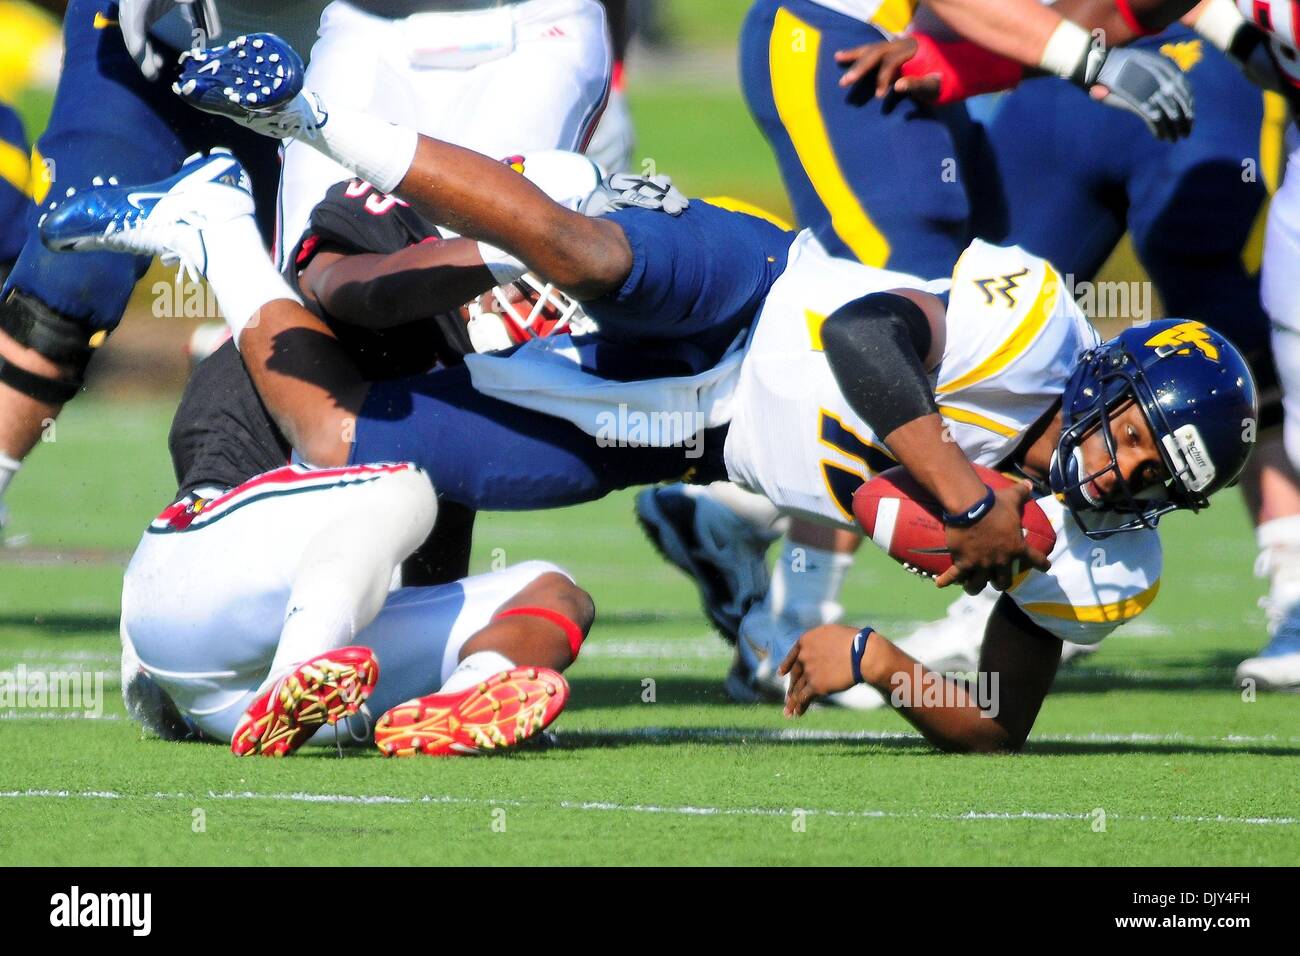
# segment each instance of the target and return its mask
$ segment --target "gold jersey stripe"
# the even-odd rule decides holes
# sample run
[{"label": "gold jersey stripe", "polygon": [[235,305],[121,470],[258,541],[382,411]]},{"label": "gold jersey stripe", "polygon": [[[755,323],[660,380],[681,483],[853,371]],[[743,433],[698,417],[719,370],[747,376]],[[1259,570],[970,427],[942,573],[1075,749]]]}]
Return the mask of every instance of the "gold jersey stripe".
[{"label": "gold jersey stripe", "polygon": [[820,32],[782,7],[776,13],[769,45],[769,66],[772,91],[777,112],[818,198],[830,213],[832,229],[862,263],[875,267],[883,267],[890,257],[891,246],[862,207],[845,178],[826,129],[817,100],[816,81]]},{"label": "gold jersey stripe", "polygon": [[1081,606],[1068,603],[1044,602],[1027,603],[1021,606],[1027,613],[1064,620],[1070,620],[1082,623],[1109,623],[1126,621],[1138,615],[1150,605],[1158,592],[1161,583],[1158,579],[1154,584],[1135,596],[1107,604]]},{"label": "gold jersey stripe", "polygon": [[827,316],[805,308],[805,318],[812,350],[819,352],[824,351],[822,336],[822,328]]},{"label": "gold jersey stripe", "polygon": [[31,175],[31,167],[29,157],[24,150],[8,142],[0,141],[0,178],[7,182],[24,195],[28,194]]},{"label": "gold jersey stripe", "polygon": [[903,33],[913,18],[918,0],[883,0],[875,13],[870,21],[885,31],[896,35]]},{"label": "gold jersey stripe", "polygon": [[1044,329],[1054,310],[1061,287],[1060,277],[1051,266],[1045,264],[1043,281],[1035,298],[1023,319],[1001,346],[973,369],[963,375],[936,388],[937,394],[947,394],[976,384],[999,373],[1028,350]]},{"label": "gold jersey stripe", "polygon": [[1008,438],[1013,438],[1019,434],[1018,430],[1005,425],[981,414],[965,409],[949,405],[939,405],[938,410],[942,416],[952,421],[974,425]]},{"label": "gold jersey stripe", "polygon": [[794,231],[794,226],[784,219],[758,205],[730,196],[706,196],[702,201],[714,206],[730,211],[746,214],[762,219],[786,231]]}]

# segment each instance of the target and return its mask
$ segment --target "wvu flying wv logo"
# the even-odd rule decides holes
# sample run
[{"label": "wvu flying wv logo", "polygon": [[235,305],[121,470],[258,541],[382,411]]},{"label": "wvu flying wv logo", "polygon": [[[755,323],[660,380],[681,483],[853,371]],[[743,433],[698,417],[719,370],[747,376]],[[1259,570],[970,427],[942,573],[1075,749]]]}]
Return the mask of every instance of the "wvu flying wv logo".
[{"label": "wvu flying wv logo", "polygon": [[1007,306],[1013,308],[1016,303],[1015,297],[1011,294],[1018,289],[1019,280],[1029,273],[1029,269],[1025,268],[1016,273],[973,280],[984,296],[986,305],[994,304],[996,292],[1002,296]]},{"label": "wvu flying wv logo", "polygon": [[1144,344],[1160,352],[1162,356],[1172,354],[1189,355],[1192,348],[1198,349],[1207,359],[1218,362],[1219,358],[1219,351],[1210,338],[1203,323],[1189,320],[1164,330],[1147,340]]}]

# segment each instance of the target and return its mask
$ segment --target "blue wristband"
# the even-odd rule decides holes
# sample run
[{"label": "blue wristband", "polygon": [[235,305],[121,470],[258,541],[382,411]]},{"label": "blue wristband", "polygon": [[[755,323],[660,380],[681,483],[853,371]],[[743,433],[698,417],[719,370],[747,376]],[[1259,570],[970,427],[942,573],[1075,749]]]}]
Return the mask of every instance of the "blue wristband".
[{"label": "blue wristband", "polygon": [[943,524],[948,527],[965,528],[972,526],[985,516],[996,505],[996,496],[994,490],[986,484],[986,494],[979,502],[964,511],[955,513],[943,512],[942,517]]},{"label": "blue wristband", "polygon": [[861,673],[861,663],[871,634],[875,633],[873,628],[869,626],[862,628],[854,637],[850,648],[852,674],[857,684],[865,683]]}]

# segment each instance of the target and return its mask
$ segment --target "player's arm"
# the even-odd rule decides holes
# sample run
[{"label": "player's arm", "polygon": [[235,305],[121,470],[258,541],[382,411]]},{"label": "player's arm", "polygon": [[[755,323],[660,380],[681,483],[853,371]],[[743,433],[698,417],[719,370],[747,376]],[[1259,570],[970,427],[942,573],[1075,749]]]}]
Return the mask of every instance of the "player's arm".
[{"label": "player's arm", "polygon": [[1044,555],[1026,545],[1019,518],[1030,491],[1021,484],[994,492],[981,481],[962,450],[951,439],[940,415],[926,371],[937,366],[944,349],[946,326],[944,303],[935,296],[913,289],[867,295],[838,309],[824,322],[821,338],[830,369],[847,403],[883,440],[897,459],[946,511],[947,541],[955,563],[937,582],[941,587],[960,582],[972,594],[991,583],[1001,591],[1009,586],[1019,560],[1044,570],[1050,566]]},{"label": "player's arm", "polygon": [[[1186,0],[1063,0],[1049,8],[1033,0],[1008,3],[1003,0],[935,0],[930,8],[966,40],[948,43],[923,34],[837,51],[835,57],[846,69],[840,85],[850,87],[873,75],[877,97],[893,91],[943,103],[1014,86],[1025,72],[1040,72],[1070,80],[1107,105],[1136,113],[1158,138],[1173,140],[1189,134],[1193,117],[1193,96],[1185,77],[1169,61],[1150,51],[1107,48],[1159,30],[1194,5]],[[1096,43],[1091,29],[1105,37],[1105,44]]]},{"label": "player's arm", "polygon": [[572,211],[557,203],[513,169],[470,150],[421,135],[410,169],[394,192],[430,220],[461,235],[490,243],[521,260],[529,269],[581,301],[595,299],[620,288],[632,268],[632,250],[623,229],[613,221]]},{"label": "player's arm", "polygon": [[[871,685],[934,745],[946,751],[985,753],[1020,751],[1053,681],[1060,658],[1061,641],[1029,620],[1007,595],[1002,597],[990,617],[981,654],[979,677],[973,685],[960,685],[925,667],[874,630],[865,638],[858,666],[862,681]],[[854,671],[856,631],[843,625],[823,625],[800,637],[779,669],[790,678],[785,708],[786,716],[800,717],[818,697],[846,689],[859,681]],[[945,694],[934,693],[935,681],[948,683]],[[973,697],[967,686],[977,689]]]},{"label": "player's arm", "polygon": [[472,239],[457,238],[436,242],[418,243],[389,254],[348,252],[329,247],[316,251],[299,278],[304,297],[317,303],[326,314],[346,323],[372,328],[387,328],[454,310],[498,284]]}]

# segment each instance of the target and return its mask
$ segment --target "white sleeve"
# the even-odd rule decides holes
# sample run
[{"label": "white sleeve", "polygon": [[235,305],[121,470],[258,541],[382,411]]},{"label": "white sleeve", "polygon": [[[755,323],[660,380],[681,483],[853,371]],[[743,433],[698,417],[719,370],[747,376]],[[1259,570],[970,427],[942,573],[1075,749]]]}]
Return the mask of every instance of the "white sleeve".
[{"label": "white sleeve", "polygon": [[528,271],[525,265],[515,257],[493,245],[479,241],[477,246],[485,264],[491,272],[498,285],[502,285],[515,281],[521,277]]},{"label": "white sleeve", "polygon": [[1050,557],[1053,566],[1046,572],[1032,571],[1007,592],[1031,620],[1060,639],[1082,644],[1096,644],[1119,625],[1135,618],[1147,608],[1158,593],[1163,553],[1155,530],[1124,532],[1102,539],[1088,538],[1054,496],[1037,500],[1052,523],[1058,537]]}]

